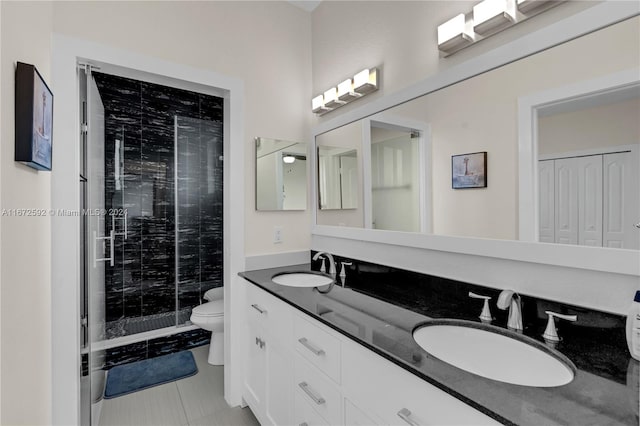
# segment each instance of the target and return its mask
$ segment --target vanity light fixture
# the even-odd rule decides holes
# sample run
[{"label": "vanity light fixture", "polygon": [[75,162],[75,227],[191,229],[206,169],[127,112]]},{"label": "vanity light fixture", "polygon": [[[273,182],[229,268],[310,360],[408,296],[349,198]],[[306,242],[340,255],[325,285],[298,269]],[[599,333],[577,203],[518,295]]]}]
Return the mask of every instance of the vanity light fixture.
[{"label": "vanity light fixture", "polygon": [[473,35],[467,29],[467,25],[465,15],[461,13],[438,27],[437,30],[438,34],[438,47],[440,51],[447,52],[459,49],[470,44],[474,41]]},{"label": "vanity light fixture", "polygon": [[283,162],[287,164],[291,164],[295,162],[296,158],[295,156],[289,154],[285,154],[282,158]]},{"label": "vanity light fixture", "polygon": [[349,102],[358,98],[362,96],[361,94],[354,91],[353,87],[353,83],[352,79],[348,79],[337,85],[337,93],[338,99],[345,102]]},{"label": "vanity light fixture", "polygon": [[324,114],[361,97],[378,89],[378,72],[377,68],[367,68],[354,75],[354,77],[343,81],[336,86],[338,87],[333,87],[312,99],[312,112],[320,115]]},{"label": "vanity light fixture", "polygon": [[485,0],[473,7],[473,28],[475,32],[482,35],[490,32],[494,32],[504,28],[516,21],[514,0]]},{"label": "vanity light fixture", "polygon": [[472,10],[467,13],[461,13],[437,27],[437,39],[439,51],[446,57],[485,38],[532,17],[566,1],[567,0],[484,0],[474,6]]},{"label": "vanity light fixture", "polygon": [[331,109],[331,108],[326,107],[324,103],[324,100],[323,95],[318,95],[312,99],[312,112],[318,114],[322,114],[332,110]]},{"label": "vanity light fixture", "polygon": [[517,0],[517,7],[519,11],[523,13],[528,13],[540,9],[545,6],[551,6],[560,3],[560,1],[554,0]]},{"label": "vanity light fixture", "polygon": [[334,109],[347,103],[338,99],[337,88],[332,86],[332,88],[324,92],[324,96],[323,96],[325,108],[326,107]]},{"label": "vanity light fixture", "polygon": [[373,91],[377,90],[377,69],[367,69],[363,70],[355,75],[353,81],[353,87],[354,91],[362,95],[369,93]]}]

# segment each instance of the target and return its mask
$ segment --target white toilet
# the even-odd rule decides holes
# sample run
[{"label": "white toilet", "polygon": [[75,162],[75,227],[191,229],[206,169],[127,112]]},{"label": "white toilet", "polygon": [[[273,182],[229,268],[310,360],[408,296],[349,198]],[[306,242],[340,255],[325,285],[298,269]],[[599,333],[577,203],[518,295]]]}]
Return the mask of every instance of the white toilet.
[{"label": "white toilet", "polygon": [[223,287],[217,287],[209,290],[203,295],[207,302],[193,308],[190,319],[193,324],[212,332],[208,359],[208,363],[214,365],[224,365],[224,310]]}]

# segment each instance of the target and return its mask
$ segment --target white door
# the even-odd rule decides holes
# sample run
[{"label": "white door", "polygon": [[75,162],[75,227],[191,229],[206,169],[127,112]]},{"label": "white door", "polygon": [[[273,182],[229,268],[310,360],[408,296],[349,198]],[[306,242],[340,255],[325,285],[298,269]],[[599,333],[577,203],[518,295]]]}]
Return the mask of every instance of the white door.
[{"label": "white door", "polygon": [[575,158],[578,169],[578,245],[584,245],[602,247],[602,155],[587,156]]},{"label": "white door", "polygon": [[265,347],[266,343],[264,338],[264,334],[259,326],[255,324],[249,324],[246,328],[247,343],[245,363],[245,388],[247,392],[245,398],[250,405],[252,409],[258,411],[255,415],[259,418],[263,418],[263,413],[266,390],[266,360]]},{"label": "white door", "polygon": [[555,199],[556,213],[555,217],[556,229],[556,243],[567,244],[578,244],[578,171],[577,162],[572,158],[555,160]]},{"label": "white door", "polygon": [[539,162],[538,168],[539,184],[539,242],[555,243],[555,175],[554,160],[544,160]]},{"label": "white door", "polygon": [[273,425],[287,425],[292,423],[293,411],[293,391],[294,387],[292,369],[293,361],[287,351],[279,347],[274,338],[271,336],[265,344],[266,358],[266,370],[264,373],[266,376],[266,419]]},{"label": "white door", "polygon": [[633,225],[640,222],[640,215],[639,200],[640,196],[637,153],[633,151],[604,155],[603,164],[604,205],[603,218],[603,245],[607,247],[630,249],[640,249],[640,231]]}]

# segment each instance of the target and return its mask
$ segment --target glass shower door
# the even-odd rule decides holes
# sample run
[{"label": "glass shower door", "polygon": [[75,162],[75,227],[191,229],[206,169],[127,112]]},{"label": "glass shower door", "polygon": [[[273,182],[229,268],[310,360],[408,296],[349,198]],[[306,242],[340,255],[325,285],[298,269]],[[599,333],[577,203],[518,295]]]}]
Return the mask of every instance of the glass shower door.
[{"label": "glass shower door", "polygon": [[83,392],[82,396],[84,424],[98,425],[99,414],[107,372],[103,371],[105,352],[96,344],[105,340],[105,263],[113,264],[114,236],[105,212],[105,154],[104,107],[95,82],[91,74],[91,67],[87,66],[81,74],[81,83],[87,83],[80,93],[87,96],[83,103],[83,131],[81,165],[82,198],[81,213],[81,221],[83,241],[83,287],[83,316],[81,320],[83,333],[82,337],[83,345]]},{"label": "glass shower door", "polygon": [[201,303],[204,293],[210,288],[222,286],[223,256],[223,190],[223,178],[222,123],[180,116],[175,116],[175,158],[174,162],[175,208],[175,237],[176,315],[176,325],[183,325],[189,320],[191,308]]}]

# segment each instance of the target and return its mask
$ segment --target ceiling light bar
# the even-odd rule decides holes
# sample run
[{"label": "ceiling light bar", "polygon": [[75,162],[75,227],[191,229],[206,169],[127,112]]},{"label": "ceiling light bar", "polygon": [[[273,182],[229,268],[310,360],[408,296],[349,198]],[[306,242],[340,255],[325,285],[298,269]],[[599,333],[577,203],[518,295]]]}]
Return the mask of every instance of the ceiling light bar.
[{"label": "ceiling light bar", "polygon": [[543,11],[540,9],[544,8],[547,9],[561,3],[566,0],[517,0],[517,7],[519,11],[526,14],[535,11]]},{"label": "ceiling light bar", "polygon": [[470,31],[468,30],[465,15],[461,13],[438,27],[438,46],[439,50],[446,52],[459,49],[472,43],[473,43],[474,39]]},{"label": "ceiling light bar", "polygon": [[473,7],[473,26],[474,32],[481,35],[486,33],[498,31],[514,23],[516,19],[515,14],[514,0],[485,0]]},{"label": "ceiling light bar", "polygon": [[325,91],[323,95],[318,95],[312,99],[312,112],[320,115],[324,114],[359,98],[378,89],[378,72],[377,68],[367,68],[354,75],[354,77],[339,83],[337,87],[333,87]]},{"label": "ceiling light bar", "polygon": [[528,19],[566,1],[567,0],[484,0],[474,6],[472,10],[467,13],[461,13],[437,27],[437,41],[439,50],[445,57],[518,23]]}]

